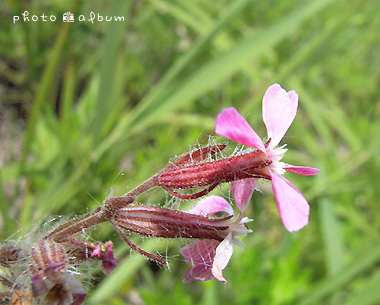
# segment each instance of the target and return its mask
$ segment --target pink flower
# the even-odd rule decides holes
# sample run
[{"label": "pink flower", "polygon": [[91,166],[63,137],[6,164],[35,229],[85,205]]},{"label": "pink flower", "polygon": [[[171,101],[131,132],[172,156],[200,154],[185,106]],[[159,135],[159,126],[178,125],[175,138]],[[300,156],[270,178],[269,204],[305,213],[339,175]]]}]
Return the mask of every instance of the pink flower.
[{"label": "pink flower", "polygon": [[[253,220],[243,216],[243,212],[249,202],[256,185],[255,179],[245,179],[245,181],[240,181],[232,182],[232,192],[240,212],[237,216],[225,220],[224,224],[228,225],[228,229],[223,233],[224,240],[220,242],[216,240],[200,240],[190,244],[181,249],[180,252],[184,257],[185,261],[194,265],[187,273],[184,278],[183,282],[188,282],[194,280],[207,281],[213,278],[225,283],[227,282],[222,273],[229,261],[234,251],[234,244],[244,248],[244,244],[236,236],[245,236],[252,231],[246,227],[246,223]],[[213,215],[217,213],[224,212],[230,215],[234,214],[232,207],[224,198],[217,196],[210,196],[202,200],[193,208],[187,212],[205,216]]]},{"label": "pink flower", "polygon": [[115,258],[113,252],[113,244],[110,240],[103,245],[99,243],[98,242],[95,246],[95,250],[91,253],[91,258],[95,258],[102,261],[102,269],[104,274],[109,276],[116,267],[118,259]]},{"label": "pink flower", "polygon": [[320,170],[315,168],[299,166],[293,166],[280,161],[287,150],[284,145],[277,147],[283,137],[293,121],[297,111],[298,101],[298,95],[294,90],[287,92],[281,88],[279,84],[274,84],[267,89],[263,99],[263,120],[267,128],[268,136],[268,140],[265,145],[263,142],[243,117],[239,114],[235,108],[231,108],[225,109],[218,115],[217,119],[215,132],[218,134],[243,145],[258,149],[266,154],[269,162],[269,170],[271,178],[274,195],[280,215],[285,226],[288,231],[296,231],[302,228],[308,224],[309,206],[306,200],[297,188],[292,185],[289,181],[282,176],[286,170],[302,175],[316,175]]},{"label": "pink flower", "polygon": [[77,257],[81,257],[82,260],[86,260],[89,256],[92,259],[102,260],[102,270],[105,275],[110,275],[115,268],[116,268],[118,259],[115,258],[113,252],[113,244],[111,240],[103,244],[98,242],[95,244],[90,242],[86,242],[73,240],[70,242],[75,245],[79,246],[76,253]]}]

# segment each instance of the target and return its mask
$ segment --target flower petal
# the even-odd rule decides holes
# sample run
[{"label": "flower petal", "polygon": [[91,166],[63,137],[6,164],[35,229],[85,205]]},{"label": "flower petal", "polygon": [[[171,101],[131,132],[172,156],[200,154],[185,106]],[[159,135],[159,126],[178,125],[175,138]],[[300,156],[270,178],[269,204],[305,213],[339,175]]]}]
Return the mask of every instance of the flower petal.
[{"label": "flower petal", "polygon": [[110,275],[115,268],[116,268],[118,259],[115,258],[114,255],[112,247],[113,247],[113,243],[110,241],[104,245],[105,247],[108,246],[104,253],[102,260],[102,271],[103,271],[105,275]]},{"label": "flower petal", "polygon": [[306,200],[303,196],[288,180],[283,177],[272,174],[272,182],[274,195],[280,215],[285,226],[288,231],[297,231],[302,228],[308,224],[309,206]]},{"label": "flower petal", "polygon": [[231,188],[233,196],[237,205],[241,212],[243,212],[246,208],[250,201],[252,195],[257,185],[257,183],[256,179],[252,178],[248,178],[246,179],[239,180],[231,182]]},{"label": "flower petal", "polygon": [[[102,270],[105,275],[110,275],[115,268],[116,268],[118,259],[115,258],[113,252],[113,245],[112,241],[108,241],[103,246],[101,243],[93,244],[95,247],[90,257],[96,259],[101,260],[102,262]],[[84,242],[80,242],[78,243],[82,243]]]},{"label": "flower petal", "polygon": [[205,216],[209,215],[213,215],[220,212],[225,212],[229,214],[229,215],[233,215],[234,214],[233,209],[229,203],[222,197],[218,196],[209,196],[203,199],[202,199],[197,203],[195,207],[187,211],[187,213],[201,215]]},{"label": "flower petal", "polygon": [[284,167],[284,169],[295,173],[300,175],[309,176],[318,174],[321,170],[316,168],[303,166],[295,166],[287,164]]},{"label": "flower petal", "polygon": [[196,265],[202,264],[211,266],[215,256],[216,249],[221,242],[214,240],[200,240],[189,244],[184,247],[179,251],[184,258],[186,262]]},{"label": "flower petal", "polygon": [[212,268],[211,272],[214,277],[221,282],[226,283],[227,283],[227,281],[223,276],[223,272],[222,274],[223,269],[222,269],[216,264],[214,264]]},{"label": "flower petal", "polygon": [[268,148],[272,148],[276,147],[287,131],[294,119],[297,111],[298,103],[298,94],[294,90],[287,92],[278,84],[274,84],[269,87],[266,92],[263,99],[263,120],[267,128],[268,132],[268,136],[271,140]]},{"label": "flower petal", "polygon": [[233,253],[234,249],[232,238],[232,233],[229,233],[226,238],[222,241],[216,249],[216,253],[214,259],[213,265],[211,271],[215,278],[222,282],[226,283],[228,281],[223,277],[222,272],[224,270],[228,263]]},{"label": "flower petal", "polygon": [[218,116],[216,122],[216,126],[215,131],[216,133],[240,144],[258,149],[265,152],[265,147],[262,141],[245,119],[245,118],[240,115],[235,108],[231,107],[223,110]]},{"label": "flower petal", "polygon": [[183,283],[186,283],[195,280],[204,281],[208,281],[213,279],[214,277],[211,272],[211,266],[201,265],[197,265],[193,267],[188,271],[183,280]]},{"label": "flower petal", "polygon": [[200,240],[187,245],[181,249],[180,248],[180,252],[184,257],[186,262],[191,263],[195,265],[188,271],[183,280],[184,283],[195,280],[206,281],[211,280],[213,277],[211,270],[216,251],[216,249],[220,243],[220,242],[213,240]]}]

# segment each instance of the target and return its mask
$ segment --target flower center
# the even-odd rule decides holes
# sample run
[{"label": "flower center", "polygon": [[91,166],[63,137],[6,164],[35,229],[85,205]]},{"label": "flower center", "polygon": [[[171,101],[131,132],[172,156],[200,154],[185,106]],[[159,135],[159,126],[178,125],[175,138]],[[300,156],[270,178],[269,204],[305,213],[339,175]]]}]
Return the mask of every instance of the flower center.
[{"label": "flower center", "polygon": [[273,174],[278,175],[283,175],[285,172],[285,168],[284,170],[285,163],[280,161],[283,157],[287,149],[285,149],[286,144],[283,145],[283,146],[275,148],[271,148],[270,145],[266,148],[266,151],[268,159],[273,162],[268,166]]}]

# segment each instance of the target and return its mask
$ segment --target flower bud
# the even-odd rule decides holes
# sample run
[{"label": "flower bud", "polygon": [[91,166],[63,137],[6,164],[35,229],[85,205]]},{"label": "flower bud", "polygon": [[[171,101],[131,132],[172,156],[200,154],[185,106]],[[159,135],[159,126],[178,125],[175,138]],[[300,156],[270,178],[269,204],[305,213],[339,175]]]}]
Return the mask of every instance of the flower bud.
[{"label": "flower bud", "polygon": [[[174,164],[158,175],[158,185],[177,197],[185,199],[193,199],[198,198],[206,194],[221,183],[234,181],[249,178],[258,178],[271,179],[268,168],[269,164],[264,153],[260,151],[251,151],[240,155],[200,164],[191,164],[181,163],[181,167]],[[178,189],[191,189],[201,187],[206,187],[206,189],[195,194],[185,195],[180,194],[174,191]]]}]

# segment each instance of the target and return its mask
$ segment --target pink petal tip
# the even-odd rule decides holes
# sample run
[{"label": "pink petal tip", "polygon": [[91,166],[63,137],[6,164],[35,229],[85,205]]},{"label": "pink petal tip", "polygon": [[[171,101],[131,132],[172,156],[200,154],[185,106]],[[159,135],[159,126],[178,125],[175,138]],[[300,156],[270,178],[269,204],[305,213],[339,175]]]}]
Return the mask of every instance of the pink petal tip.
[{"label": "pink petal tip", "polygon": [[215,132],[220,135],[225,137],[233,141],[249,147],[256,148],[264,152],[265,152],[265,147],[262,141],[245,119],[243,116],[241,116],[235,108],[231,107],[223,110],[218,116],[216,121],[216,125]]}]

